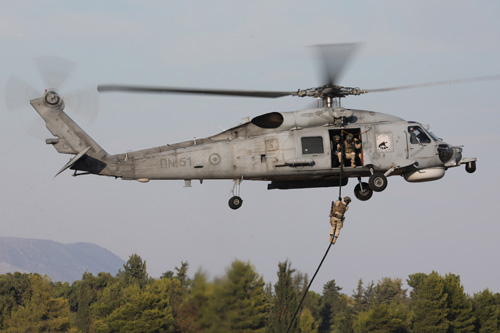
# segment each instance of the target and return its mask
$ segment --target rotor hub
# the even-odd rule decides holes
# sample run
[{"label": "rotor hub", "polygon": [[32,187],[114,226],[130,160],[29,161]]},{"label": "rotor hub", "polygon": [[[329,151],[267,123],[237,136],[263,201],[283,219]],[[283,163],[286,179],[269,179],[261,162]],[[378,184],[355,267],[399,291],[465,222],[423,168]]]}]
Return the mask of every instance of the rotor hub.
[{"label": "rotor hub", "polygon": [[45,95],[45,102],[50,105],[57,105],[60,101],[61,100],[59,95],[54,91],[47,91]]}]

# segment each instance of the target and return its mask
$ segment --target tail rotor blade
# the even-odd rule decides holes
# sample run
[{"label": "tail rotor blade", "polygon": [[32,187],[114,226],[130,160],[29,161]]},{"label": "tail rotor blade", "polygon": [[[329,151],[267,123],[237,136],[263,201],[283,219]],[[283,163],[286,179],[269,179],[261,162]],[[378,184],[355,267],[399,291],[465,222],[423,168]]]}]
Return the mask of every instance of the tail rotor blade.
[{"label": "tail rotor blade", "polygon": [[95,88],[95,86],[87,86],[64,94],[65,102],[68,107],[83,120],[88,123],[93,123],[96,119],[98,115],[99,111],[100,103],[99,93]]},{"label": "tail rotor blade", "polygon": [[30,104],[30,100],[40,97],[43,91],[38,91],[25,81],[16,76],[11,75],[9,78],[5,87],[5,103],[7,111],[14,114],[12,119],[17,123],[22,124],[21,126],[28,135],[38,140],[42,140],[46,138],[46,132],[45,125],[42,119],[34,114]]},{"label": "tail rotor blade", "polygon": [[30,104],[30,100],[41,97],[46,90],[56,90],[62,96],[69,113],[77,114],[78,117],[88,123],[92,122],[96,119],[99,107],[99,95],[94,86],[63,93],[59,90],[64,90],[63,87],[73,73],[77,66],[74,62],[64,58],[51,56],[35,57],[34,62],[36,67],[41,76],[42,81],[45,86],[40,89],[33,88],[33,86],[17,76],[11,75],[7,81],[4,91],[6,109],[10,111],[23,111],[16,113],[15,119],[23,124],[23,127],[29,135],[38,139],[43,139],[47,134],[44,122],[33,110]]},{"label": "tail rotor blade", "polygon": [[96,119],[99,107],[99,96],[94,87],[92,88],[88,87],[80,88],[74,91],[67,92],[64,88],[65,83],[69,80],[71,76],[77,68],[77,64],[70,60],[65,58],[54,56],[42,56],[34,59],[35,64],[45,84],[47,89],[54,89],[65,92],[63,94],[66,106],[70,112],[74,112],[88,123],[92,122]]},{"label": "tail rotor blade", "polygon": [[20,78],[13,75],[8,78],[4,91],[5,97],[5,103],[7,110],[11,111],[15,111],[30,107],[29,101],[40,96],[42,92],[37,90],[29,84]]},{"label": "tail rotor blade", "polygon": [[35,58],[34,61],[35,65],[40,73],[41,77],[44,82],[46,89],[61,89],[66,81],[67,81],[76,68],[76,64],[70,60],[63,58],[55,56],[41,56]]}]

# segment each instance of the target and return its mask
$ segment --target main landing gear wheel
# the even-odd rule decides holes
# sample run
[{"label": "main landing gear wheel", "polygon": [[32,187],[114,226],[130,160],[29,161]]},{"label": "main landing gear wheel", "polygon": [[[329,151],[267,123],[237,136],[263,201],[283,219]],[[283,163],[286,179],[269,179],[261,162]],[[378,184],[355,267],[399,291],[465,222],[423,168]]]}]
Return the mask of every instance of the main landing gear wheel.
[{"label": "main landing gear wheel", "polygon": [[380,192],[384,190],[387,186],[387,179],[383,174],[379,173],[375,173],[369,177],[369,185],[372,190],[376,192]]},{"label": "main landing gear wheel", "polygon": [[234,196],[230,198],[228,203],[230,208],[235,210],[241,207],[243,200],[238,196]]},{"label": "main landing gear wheel", "polygon": [[356,185],[354,189],[354,193],[357,199],[361,201],[365,201],[369,200],[372,196],[374,191],[370,188],[368,183],[362,182],[364,183],[358,184]]}]

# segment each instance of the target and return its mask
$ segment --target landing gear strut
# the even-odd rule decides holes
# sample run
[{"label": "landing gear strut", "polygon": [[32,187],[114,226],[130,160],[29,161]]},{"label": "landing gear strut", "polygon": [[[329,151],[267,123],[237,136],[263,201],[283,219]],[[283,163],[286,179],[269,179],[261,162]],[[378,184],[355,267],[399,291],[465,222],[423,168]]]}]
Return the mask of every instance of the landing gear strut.
[{"label": "landing gear strut", "polygon": [[243,201],[239,195],[240,195],[240,185],[243,179],[243,175],[240,179],[234,179],[233,189],[231,190],[231,194],[233,195],[229,200],[228,204],[231,209],[235,210],[241,207]]}]

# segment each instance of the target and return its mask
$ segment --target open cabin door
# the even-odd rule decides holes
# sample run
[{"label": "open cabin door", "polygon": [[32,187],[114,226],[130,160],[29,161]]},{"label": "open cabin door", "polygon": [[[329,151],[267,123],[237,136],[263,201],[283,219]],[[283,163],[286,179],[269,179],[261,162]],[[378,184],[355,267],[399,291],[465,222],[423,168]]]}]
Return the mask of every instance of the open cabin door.
[{"label": "open cabin door", "polygon": [[[341,161],[345,168],[346,167],[350,167],[354,164],[356,166],[364,166],[361,132],[359,128],[350,128],[348,129],[335,129],[329,130],[330,152],[331,159],[330,160],[330,168],[340,168]],[[350,145],[353,153],[352,155],[349,151],[350,149],[345,148]],[[352,135],[352,140],[348,140]]]}]

